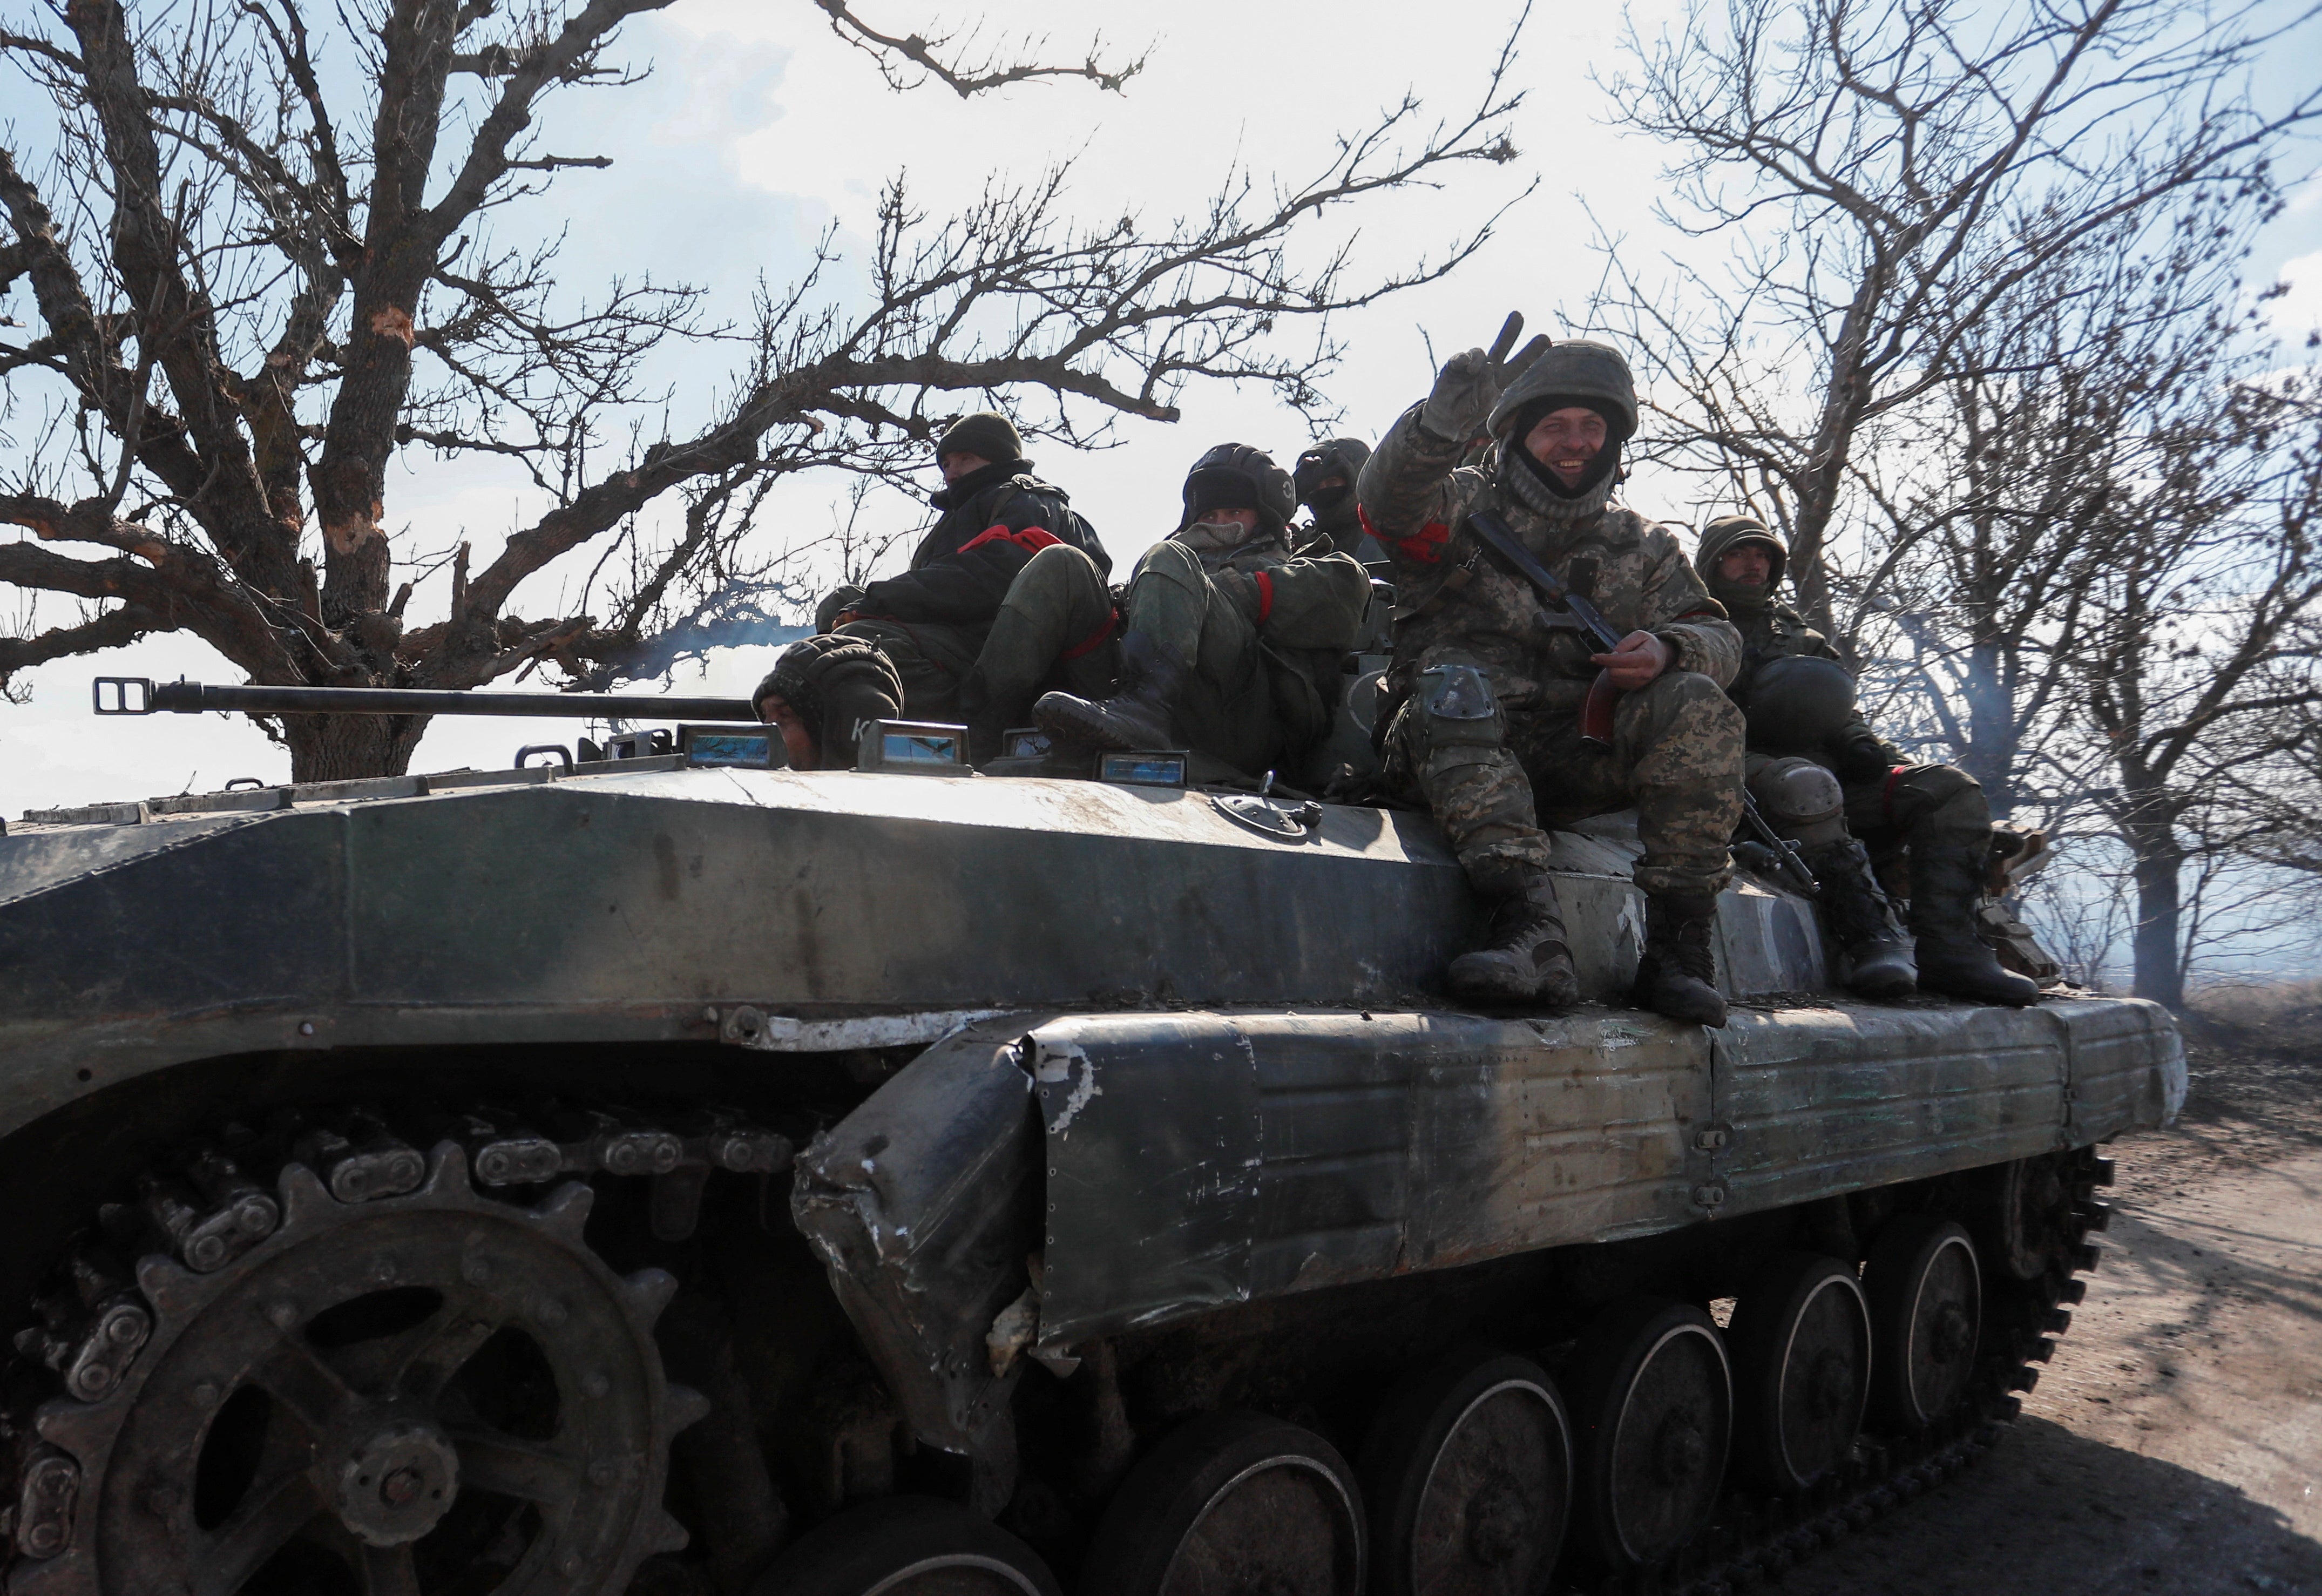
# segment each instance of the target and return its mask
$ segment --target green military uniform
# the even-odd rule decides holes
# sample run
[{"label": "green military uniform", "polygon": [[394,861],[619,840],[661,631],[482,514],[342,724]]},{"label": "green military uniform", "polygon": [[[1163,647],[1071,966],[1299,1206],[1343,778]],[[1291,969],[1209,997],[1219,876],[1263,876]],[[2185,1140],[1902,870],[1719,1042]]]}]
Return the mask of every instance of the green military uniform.
[{"label": "green military uniform", "polygon": [[[1954,765],[1914,762],[1895,746],[1878,736],[1857,712],[1808,755],[1837,775],[1842,789],[1846,828],[1870,848],[1875,860],[1890,858],[1913,842],[1983,847],[1990,838],[1990,811],[1977,780]],[[1841,660],[1835,647],[1793,607],[1776,597],[1787,551],[1756,518],[1729,515],[1705,527],[1695,563],[1709,592],[1722,602],[1742,637],[1742,665],[1735,679],[1740,693],[1769,659],[1798,656]],[[1716,575],[1717,560],[1744,538],[1769,543],[1777,551],[1771,580],[1760,589],[1727,582]]]},{"label": "green military uniform", "polygon": [[[1843,665],[1832,642],[1778,595],[1787,555],[1787,545],[1754,515],[1730,515],[1712,520],[1704,529],[1695,563],[1709,592],[1724,605],[1741,631],[1744,657],[1732,691],[1750,708],[1751,788],[1779,779],[1783,767],[1808,760],[1837,777],[1845,830],[1865,846],[1888,880],[1909,879],[1910,923],[1916,943],[1918,985],[1930,989],[2001,1004],[2036,1002],[2037,986],[2002,969],[1972,931],[1992,832],[1988,806],[1978,781],[1954,765],[1913,762],[1850,708],[1812,726],[1783,725],[1782,697],[1770,684],[1781,660],[1823,660]],[[1721,573],[1723,557],[1745,543],[1762,544],[1769,553],[1769,574],[1763,583],[1741,582]]]},{"label": "green military uniform", "polygon": [[[1072,741],[1117,748],[1184,746],[1253,775],[1266,770],[1298,772],[1327,734],[1343,656],[1359,637],[1371,593],[1368,573],[1349,555],[1326,551],[1292,553],[1286,518],[1294,506],[1289,477],[1259,450],[1229,444],[1207,453],[1188,476],[1180,528],[1141,557],[1122,602],[1121,690],[1108,699],[1064,690],[1043,696],[1035,712],[1052,734]],[[1254,510],[1257,524],[1248,527],[1197,518],[1225,509]]]},{"label": "green military uniform", "polygon": [[1058,544],[1041,547],[1016,575],[988,626],[950,626],[874,618],[852,620],[835,628],[836,635],[854,637],[876,646],[896,667],[912,718],[942,720],[956,717],[969,725],[977,758],[994,753],[1001,731],[1030,724],[1032,705],[1042,692],[1055,687],[1092,695],[1105,693],[1118,673],[1118,627],[1113,594],[1094,563],[1078,547]]},{"label": "green military uniform", "polygon": [[1124,619],[1129,628],[1149,636],[1193,666],[1175,706],[1175,725],[1186,744],[1246,773],[1297,769],[1326,733],[1339,659],[1358,638],[1369,599],[1369,577],[1357,560],[1339,553],[1294,556],[1279,536],[1262,536],[1230,550],[1204,552],[1175,538],[1157,544],[1140,559],[1128,591]]},{"label": "green military uniform", "polygon": [[[1511,908],[1489,956],[1500,963],[1467,980],[1455,963],[1452,984],[1476,996],[1520,997],[1573,989],[1545,870],[1551,856],[1545,828],[1634,805],[1645,851],[1634,873],[1663,929],[1685,928],[1687,964],[1698,986],[1664,1009],[1722,1024],[1723,1004],[1708,983],[1708,916],[1732,867],[1727,843],[1739,820],[1743,735],[1741,716],[1723,691],[1740,665],[1740,638],[1666,529],[1611,500],[1622,441],[1634,427],[1634,399],[1625,362],[1604,344],[1568,342],[1533,359],[1482,416],[1486,356],[1476,350],[1447,365],[1433,395],[1396,421],[1362,473],[1362,512],[1396,561],[1395,649],[1387,700],[1399,704],[1384,735],[1386,772],[1425,797],[1479,891],[1509,905],[1530,894],[1530,910]],[[1650,631],[1673,652],[1673,664],[1641,690],[1621,695],[1602,740],[1585,736],[1583,715],[1602,650],[1570,614],[1548,610],[1532,585],[1478,541],[1466,520],[1473,511],[1494,512],[1569,590],[1592,600],[1616,632]],[[1588,476],[1569,491],[1522,447],[1534,422],[1552,410],[1577,408],[1605,415],[1608,437]],[[1485,469],[1458,464],[1486,427],[1498,446]],[[1546,987],[1508,975],[1504,955],[1550,972]],[[1649,959],[1648,988],[1662,967]],[[1650,952],[1671,953],[1667,936]]]}]

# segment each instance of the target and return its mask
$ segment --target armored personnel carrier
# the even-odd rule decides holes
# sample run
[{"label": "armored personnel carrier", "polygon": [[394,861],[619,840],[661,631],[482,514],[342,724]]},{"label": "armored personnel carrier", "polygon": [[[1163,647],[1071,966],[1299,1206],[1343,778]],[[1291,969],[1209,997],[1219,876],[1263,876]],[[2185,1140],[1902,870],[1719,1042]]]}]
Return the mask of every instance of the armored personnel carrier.
[{"label": "armored personnel carrier", "polygon": [[[0,1299],[19,1322],[6,1393],[5,1582],[11,1596],[275,1592],[989,1596],[1714,1590],[1772,1572],[1966,1461],[2031,1385],[2098,1256],[2105,1140],[2171,1117],[2186,1083],[2178,1036],[2154,1005],[2061,992],[2026,1011],[1836,997],[1809,903],[1745,877],[1722,902],[1720,969],[1738,1006],[1718,1032],[1621,1007],[1641,920],[1619,821],[1559,836],[1565,900],[1589,1004],[1558,1014],[1450,1007],[1433,985],[1477,911],[1424,815],[1197,784],[1166,755],[1118,761],[1093,780],[976,775],[938,729],[884,728],[858,772],[792,772],[739,703],[661,703],[702,723],[525,768],[241,790],[32,813],[0,837]],[[307,708],[285,691],[113,683],[111,708]],[[371,711],[543,710],[538,695],[356,696]]]}]

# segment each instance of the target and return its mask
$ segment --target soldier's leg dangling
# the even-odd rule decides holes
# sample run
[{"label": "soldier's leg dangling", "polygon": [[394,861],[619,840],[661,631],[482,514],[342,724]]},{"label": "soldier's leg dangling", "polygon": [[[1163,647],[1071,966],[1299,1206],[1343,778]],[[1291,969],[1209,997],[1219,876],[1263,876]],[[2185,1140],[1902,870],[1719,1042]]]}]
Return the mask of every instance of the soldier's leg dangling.
[{"label": "soldier's leg dangling", "polygon": [[1130,583],[1123,620],[1120,683],[1113,695],[1100,699],[1061,691],[1042,694],[1034,709],[1038,720],[1053,734],[1101,748],[1124,749],[1173,747],[1173,712],[1184,693],[1202,641],[1202,625],[1211,594],[1197,557],[1182,545],[1164,542],[1147,552]]},{"label": "soldier's leg dangling", "polygon": [[1976,930],[1988,866],[1990,825],[1988,804],[1976,779],[1953,766],[1927,765],[1898,767],[1881,783],[1876,802],[1908,848],[1911,887],[1908,917],[1915,941],[1919,986],[1924,991],[2002,1005],[2025,1006],[2039,1001],[2038,984],[2003,968]]},{"label": "soldier's leg dangling", "polygon": [[1714,932],[1716,898],[1732,874],[1728,842],[1741,818],[1744,729],[1742,712],[1710,677],[1695,672],[1670,671],[1622,699],[1615,719],[1614,756],[1628,773],[1644,850],[1634,876],[1648,895],[1647,935],[1632,1002],[1669,1017],[1714,1027],[1724,1024],[1727,1006],[1715,984]]},{"label": "soldier's leg dangling", "polygon": [[1884,893],[1877,886],[1864,847],[1848,834],[1842,813],[1843,797],[1836,776],[1825,767],[1811,759],[1753,755],[1749,757],[1748,787],[1768,821],[1785,837],[1799,844],[1801,857],[1822,887],[1821,903],[1830,934],[1842,949],[1842,979],[1851,990],[1867,996],[1889,999],[1909,993],[1916,980],[1909,944]]},{"label": "soldier's leg dangling", "polygon": [[1040,549],[1014,578],[957,698],[970,729],[972,746],[978,759],[996,754],[1001,733],[1030,723],[1033,704],[1043,684],[1062,676],[1065,690],[1097,697],[1109,686],[1118,657],[1117,620],[1102,574],[1084,551],[1060,543]]},{"label": "soldier's leg dangling", "polygon": [[1578,986],[1548,866],[1550,853],[1547,834],[1539,828],[1531,784],[1506,742],[1505,720],[1484,670],[1473,664],[1442,662],[1421,673],[1418,691],[1399,712],[1391,734],[1390,759],[1416,784],[1449,836],[1472,886],[1494,906],[1488,941],[1453,961],[1446,977],[1453,994],[1476,1002],[1567,1004],[1578,1001]]}]

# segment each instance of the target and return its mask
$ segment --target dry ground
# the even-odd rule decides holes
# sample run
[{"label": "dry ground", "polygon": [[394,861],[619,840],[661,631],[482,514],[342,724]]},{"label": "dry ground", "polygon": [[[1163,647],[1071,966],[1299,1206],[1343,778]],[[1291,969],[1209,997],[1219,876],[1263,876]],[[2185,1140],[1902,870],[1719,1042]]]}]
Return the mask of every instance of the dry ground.
[{"label": "dry ground", "polygon": [[2322,1596],[2322,1001],[2312,985],[2189,1030],[2193,1091],[2177,1128],[2122,1140],[2107,1255],[2017,1426],[1981,1465],[1790,1575],[1784,1596],[2093,1596],[2140,1591],[2173,1596]]}]

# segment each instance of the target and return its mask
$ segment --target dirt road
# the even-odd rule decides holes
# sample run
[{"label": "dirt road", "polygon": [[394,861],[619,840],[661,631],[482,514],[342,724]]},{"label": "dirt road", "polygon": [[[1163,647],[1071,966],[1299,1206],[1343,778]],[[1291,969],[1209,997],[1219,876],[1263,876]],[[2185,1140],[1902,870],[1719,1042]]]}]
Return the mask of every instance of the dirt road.
[{"label": "dirt road", "polygon": [[1783,1596],[2107,1596],[2144,1591],[2162,1596],[2322,1596],[2322,1050],[2308,1043],[2296,1050],[2193,1048],[2194,1091],[2178,1128],[2118,1142],[2117,1209],[2102,1267],[2015,1429],[1983,1463],[1789,1576]]}]

